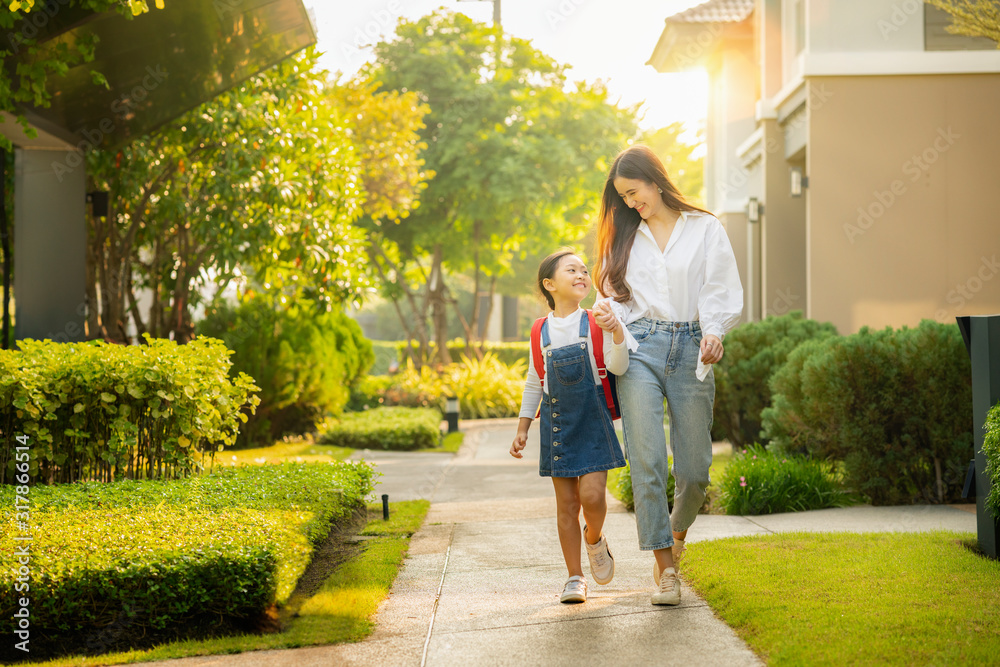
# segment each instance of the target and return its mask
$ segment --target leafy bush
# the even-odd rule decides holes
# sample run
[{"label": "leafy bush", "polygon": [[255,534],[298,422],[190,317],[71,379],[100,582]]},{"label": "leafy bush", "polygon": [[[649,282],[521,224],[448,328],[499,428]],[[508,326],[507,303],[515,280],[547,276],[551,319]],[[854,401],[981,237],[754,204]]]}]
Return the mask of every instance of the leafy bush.
[{"label": "leafy bush", "polygon": [[348,402],[350,388],[368,369],[374,360],[371,344],[364,336],[358,324],[341,312],[318,312],[302,306],[277,311],[262,298],[253,298],[236,307],[223,302],[213,306],[198,327],[199,332],[221,338],[235,353],[233,357],[234,370],[250,374],[261,388],[259,409],[241,431],[237,447],[266,446],[286,434],[300,434],[314,430],[316,422],[327,414],[339,414]]},{"label": "leafy bush", "polygon": [[840,488],[834,479],[829,465],[807,457],[791,455],[787,457],[769,452],[759,445],[751,445],[733,458],[722,474],[720,504],[728,515],[757,515],[845,506],[853,503],[851,496]]},{"label": "leafy bush", "polygon": [[[475,346],[483,355],[492,354],[502,363],[506,365],[513,365],[520,361],[528,362],[530,358],[530,343],[526,341],[500,342],[490,341],[483,341]],[[419,342],[414,340],[409,342],[403,341],[394,343],[401,367],[406,360],[417,361],[416,356],[419,350]],[[468,347],[464,339],[457,338],[448,341],[447,345],[450,355],[453,360],[465,357],[474,357],[473,350]],[[437,359],[436,355],[437,345],[435,341],[430,341],[428,348],[428,358],[422,361],[433,365]]]},{"label": "leafy bush", "polygon": [[766,439],[761,439],[761,412],[772,404],[769,382],[774,373],[785,363],[790,352],[805,341],[836,336],[837,332],[833,325],[803,318],[802,311],[794,311],[785,315],[743,324],[728,334],[725,340],[726,352],[723,358],[715,367],[715,381],[716,385],[714,418],[735,448],[758,441],[766,444]]},{"label": "leafy bush", "polygon": [[[617,470],[618,474],[617,478],[616,495],[618,498],[629,511],[634,511],[634,499],[630,467],[627,461],[626,466]],[[675,489],[675,480],[672,471],[672,457],[668,457],[668,467],[671,471],[668,477],[667,484],[667,497],[670,508],[673,506]]]},{"label": "leafy bush", "polygon": [[460,401],[461,417],[465,419],[511,417],[516,417],[520,409],[520,403],[527,371],[527,362],[522,360],[508,366],[491,353],[487,353],[481,360],[462,357],[462,363],[449,365],[440,372],[424,365],[418,371],[412,362],[408,361],[406,367],[393,378],[393,384],[383,393],[384,405],[400,405],[416,407],[436,407],[443,413],[445,409],[445,398],[450,395],[457,396]]},{"label": "leafy bush", "polygon": [[406,451],[434,447],[439,444],[441,415],[437,410],[423,408],[382,407],[360,413],[346,413],[338,420],[328,421],[317,442],[344,447]]},{"label": "leafy bush", "polygon": [[[53,652],[109,650],[212,631],[245,630],[269,605],[286,601],[310,559],[312,548],[328,535],[333,521],[350,515],[372,490],[373,469],[364,463],[341,463],[222,468],[209,475],[170,481],[125,481],[114,484],[88,483],[32,488],[33,526],[31,596],[32,656],[37,645]],[[0,617],[0,632],[11,634],[11,613],[16,607],[14,537],[21,532],[6,520],[0,542]],[[0,487],[0,501],[13,506],[13,488]]]},{"label": "leafy bush", "polygon": [[878,505],[920,502],[951,502],[959,500],[966,468],[972,453],[971,372],[968,355],[957,327],[926,321],[912,329],[874,331],[864,328],[856,334],[805,343],[790,354],[787,363],[772,378],[773,406],[764,411],[764,428],[776,453],[806,452],[818,458],[844,461],[845,482]]},{"label": "leafy bush", "polygon": [[396,381],[393,377],[385,375],[367,375],[362,377],[351,387],[350,398],[346,407],[350,411],[361,411],[371,409],[384,404],[384,396],[386,392]]},{"label": "leafy bush", "polygon": [[992,482],[990,492],[986,500],[986,505],[990,510],[994,518],[1000,520],[1000,403],[990,410],[985,427],[986,434],[984,440],[983,449],[986,459],[986,472]]},{"label": "leafy bush", "polygon": [[12,481],[16,436],[27,436],[31,449],[31,473],[37,482],[66,482],[89,478],[103,479],[172,477],[190,474],[200,467],[196,452],[208,453],[234,442],[240,420],[246,421],[245,404],[252,413],[260,400],[251,393],[258,389],[252,378],[240,372],[230,379],[229,352],[221,341],[201,336],[184,346],[145,335],[147,346],[117,346],[98,341],[83,343],[19,340],[20,351],[0,350],[0,485]]}]

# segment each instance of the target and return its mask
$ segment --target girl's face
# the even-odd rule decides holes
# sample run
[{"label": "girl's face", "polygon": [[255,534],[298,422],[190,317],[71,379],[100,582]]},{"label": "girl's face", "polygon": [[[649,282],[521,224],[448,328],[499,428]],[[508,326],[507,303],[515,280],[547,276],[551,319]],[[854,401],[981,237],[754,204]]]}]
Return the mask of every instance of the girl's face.
[{"label": "girl's face", "polygon": [[644,221],[665,206],[655,184],[636,179],[628,179],[621,177],[616,177],[613,182],[615,188],[626,204],[637,211]]},{"label": "girl's face", "polygon": [[551,293],[554,298],[562,298],[579,302],[589,295],[592,284],[587,268],[580,258],[575,255],[567,255],[560,260],[551,278],[547,278],[543,282],[545,289]]}]

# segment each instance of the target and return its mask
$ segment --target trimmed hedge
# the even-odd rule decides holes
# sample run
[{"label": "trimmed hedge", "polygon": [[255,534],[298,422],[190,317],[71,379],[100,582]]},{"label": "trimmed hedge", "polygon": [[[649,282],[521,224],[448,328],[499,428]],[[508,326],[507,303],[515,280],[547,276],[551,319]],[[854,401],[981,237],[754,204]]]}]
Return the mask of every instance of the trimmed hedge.
[{"label": "trimmed hedge", "polygon": [[991,490],[986,501],[986,505],[990,510],[994,518],[1000,520],[1000,403],[990,410],[985,427],[986,435],[984,440],[983,451],[986,456],[986,472],[992,482]]},{"label": "trimmed hedge", "polygon": [[834,479],[830,466],[819,461],[801,456],[784,456],[769,452],[759,445],[752,445],[735,455],[724,471],[721,481],[720,505],[730,515],[757,515],[847,506],[854,502],[851,496],[840,488]]},{"label": "trimmed hedge", "polygon": [[374,360],[372,345],[364,336],[359,325],[342,312],[316,312],[314,308],[300,307],[277,309],[261,297],[250,299],[235,307],[225,302],[215,303],[197,326],[198,332],[220,338],[233,350],[233,372],[245,372],[253,376],[260,387],[260,406],[240,432],[237,447],[268,446],[285,435],[312,432],[324,415],[341,413],[349,399],[351,386],[368,371]]},{"label": "trimmed hedge", "polygon": [[726,354],[715,367],[715,395],[714,418],[719,427],[724,430],[728,440],[738,449],[755,442],[766,444],[767,440],[761,437],[761,414],[773,402],[769,382],[774,373],[784,365],[790,352],[805,341],[827,338],[838,335],[834,325],[803,318],[802,311],[793,311],[788,314],[740,325],[725,337]]},{"label": "trimmed hedge", "polygon": [[31,472],[36,481],[52,483],[94,478],[106,481],[123,478],[149,478],[185,476],[200,469],[199,456],[234,443],[239,425],[259,404],[253,379],[242,372],[230,379],[229,353],[222,341],[200,336],[186,345],[145,335],[146,346],[120,346],[98,341],[78,343],[26,340],[18,341],[19,351],[0,350],[0,485],[13,481],[16,437],[27,435],[31,449]]},{"label": "trimmed hedge", "polygon": [[957,327],[924,320],[918,327],[875,331],[865,328],[853,335],[806,342],[791,353],[787,362],[772,378],[773,405],[763,412],[763,425],[773,450],[781,453],[806,452],[818,458],[843,461],[846,484],[868,497],[873,504],[946,503],[959,501],[972,446],[971,370],[969,358]]},{"label": "trimmed hedge", "polygon": [[[530,358],[530,343],[526,341],[498,342],[485,341],[474,346],[484,354],[491,354],[505,365],[513,365],[522,360],[526,364]],[[419,342],[415,340],[409,343],[402,341],[394,343],[401,368],[408,360],[417,361],[416,356],[419,350]],[[464,339],[458,338],[447,341],[447,348],[453,360],[458,360],[472,352]],[[435,341],[429,341],[429,363],[435,364],[437,360],[436,355],[437,345]]]},{"label": "trimmed hedge", "polygon": [[[229,631],[247,631],[268,606],[286,601],[310,559],[312,548],[328,535],[333,521],[348,516],[372,490],[373,469],[362,462],[223,468],[209,475],[181,480],[61,485],[31,489],[35,504],[30,585],[32,657],[71,651],[99,652],[182,637]],[[14,524],[6,521],[0,547],[0,633],[10,636],[16,599],[25,594],[15,589]],[[12,488],[0,489],[0,502],[12,502]]]},{"label": "trimmed hedge", "polygon": [[365,412],[357,413],[346,413],[341,419],[329,421],[318,439],[319,443],[361,449],[378,449],[403,451],[436,447],[439,443],[441,435],[440,428],[441,414],[435,409],[395,407],[380,407]]}]

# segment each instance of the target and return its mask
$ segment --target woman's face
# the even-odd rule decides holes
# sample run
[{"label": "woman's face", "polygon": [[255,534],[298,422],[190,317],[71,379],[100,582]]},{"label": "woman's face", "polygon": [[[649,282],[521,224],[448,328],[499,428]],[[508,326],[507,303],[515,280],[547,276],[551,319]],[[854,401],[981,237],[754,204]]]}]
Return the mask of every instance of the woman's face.
[{"label": "woman's face", "polygon": [[664,206],[656,185],[639,179],[629,179],[621,177],[616,177],[613,182],[615,188],[627,206],[636,209],[642,219],[646,220]]}]

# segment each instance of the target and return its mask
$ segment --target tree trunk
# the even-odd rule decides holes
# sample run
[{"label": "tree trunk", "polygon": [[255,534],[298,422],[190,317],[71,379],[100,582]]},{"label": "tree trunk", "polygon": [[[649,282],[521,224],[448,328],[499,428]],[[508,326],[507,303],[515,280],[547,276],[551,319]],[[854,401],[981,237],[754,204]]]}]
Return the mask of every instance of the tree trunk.
[{"label": "tree trunk", "polygon": [[438,347],[437,354],[438,362],[444,366],[452,362],[447,347],[447,304],[442,267],[442,249],[439,243],[434,248],[433,260],[430,279],[428,286],[428,291],[432,307],[432,318],[435,331],[435,339]]},{"label": "tree trunk", "polygon": [[178,226],[178,244],[177,251],[179,262],[176,271],[176,278],[173,293],[173,301],[169,323],[170,329],[174,334],[174,340],[180,344],[185,344],[191,340],[193,329],[191,325],[188,305],[189,289],[189,266],[190,250],[186,225],[182,221]]}]

